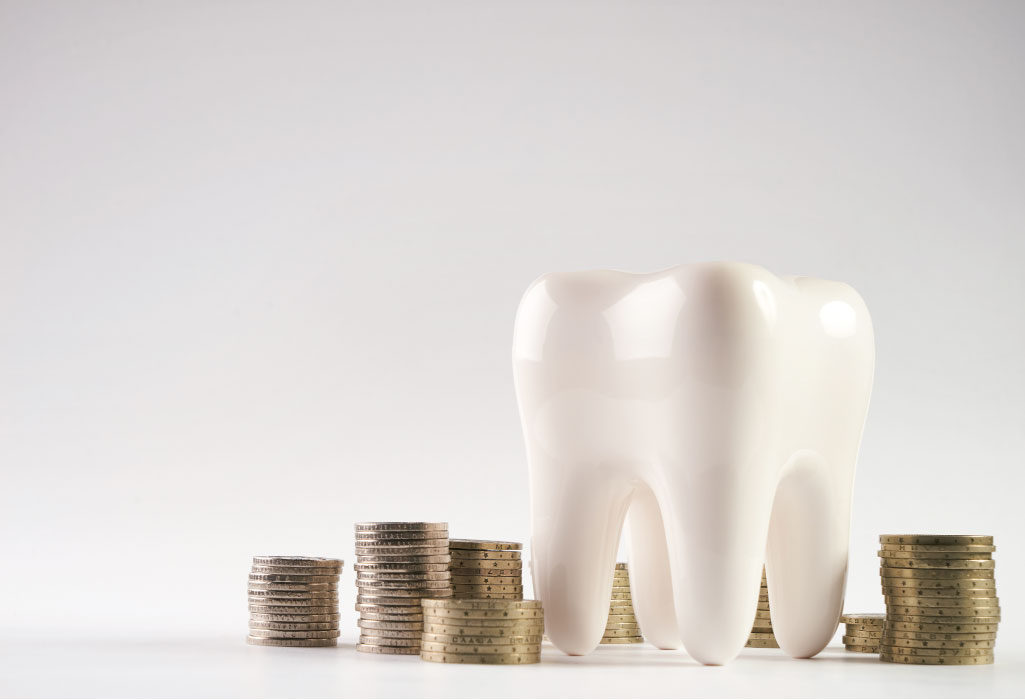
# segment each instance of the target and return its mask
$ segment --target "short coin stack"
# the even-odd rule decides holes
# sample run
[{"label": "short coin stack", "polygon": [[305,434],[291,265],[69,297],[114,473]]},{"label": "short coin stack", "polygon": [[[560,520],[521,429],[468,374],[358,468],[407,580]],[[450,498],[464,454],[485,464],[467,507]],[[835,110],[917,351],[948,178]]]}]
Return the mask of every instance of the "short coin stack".
[{"label": "short coin stack", "polygon": [[882,614],[859,614],[855,615],[842,615],[840,619],[846,626],[843,642],[847,651],[863,653],[878,654],[886,616]]},{"label": "short coin stack", "polygon": [[771,623],[766,574],[763,568],[756,615],[752,630],[745,646],[755,648],[778,648],[778,643],[775,638]]},{"label": "short coin stack", "polygon": [[454,597],[474,599],[500,599],[519,600],[523,598],[521,543],[480,540],[450,539],[449,543],[450,563]]},{"label": "short coin stack", "polygon": [[423,660],[446,663],[501,664],[530,664],[539,662],[543,624],[543,612],[540,600],[460,599],[423,599],[424,627],[420,655]]},{"label": "short coin stack", "polygon": [[255,556],[249,577],[248,594],[250,617],[248,643],[261,646],[296,647],[318,647],[335,646],[339,635],[338,624],[339,619],[337,585],[343,561],[336,559],[294,556]]},{"label": "short coin stack", "polygon": [[605,631],[601,640],[601,644],[632,644],[643,643],[643,637],[634,613],[631,596],[628,567],[626,563],[617,563],[615,568],[609,614]]},{"label": "short coin stack", "polygon": [[419,654],[423,624],[421,598],[446,598],[452,595],[448,548],[449,544],[447,523],[380,522],[376,523],[356,523],[355,528],[357,563],[355,563],[360,636],[356,651],[385,654]]},{"label": "short coin stack", "polygon": [[880,658],[884,661],[908,664],[955,665],[980,665],[993,663],[995,642],[1000,613],[994,578],[993,541],[992,536],[957,535],[881,535],[881,577],[887,610],[885,626],[880,645]]}]

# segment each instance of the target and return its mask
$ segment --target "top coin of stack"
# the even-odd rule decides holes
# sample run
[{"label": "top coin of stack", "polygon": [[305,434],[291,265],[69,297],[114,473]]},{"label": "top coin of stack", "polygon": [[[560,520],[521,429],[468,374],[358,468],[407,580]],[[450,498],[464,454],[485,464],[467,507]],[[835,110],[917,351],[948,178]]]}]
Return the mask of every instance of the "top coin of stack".
[{"label": "top coin of stack", "polygon": [[886,619],[880,645],[880,658],[885,661],[910,664],[957,665],[993,664],[996,633],[1000,618],[1000,609],[995,586],[995,562],[991,556],[995,549],[992,536],[958,535],[882,535],[880,549],[882,586],[887,608]]},{"label": "top coin of stack", "polygon": [[440,663],[527,664],[539,662],[543,623],[543,610],[539,601],[499,599],[423,599],[424,620],[421,659]]},{"label": "top coin of stack", "polygon": [[521,543],[479,540],[452,539],[449,543],[450,563],[454,597],[474,599],[501,599],[518,600],[523,599]]},{"label": "top coin of stack", "polygon": [[846,625],[845,634],[842,639],[847,651],[879,654],[879,646],[884,628],[885,620],[885,615],[881,614],[870,613],[868,614],[846,614],[841,616],[840,621]]},{"label": "top coin of stack", "polygon": [[355,524],[357,563],[357,596],[356,609],[359,613],[360,638],[356,650],[364,652],[387,654],[419,654],[423,620],[421,598],[446,598],[452,596],[448,532],[447,523],[406,522],[378,522]]},{"label": "top coin of stack", "polygon": [[749,638],[745,646],[753,648],[779,648],[778,643],[775,638],[772,627],[768,594],[766,573],[763,565],[756,616]]},{"label": "top coin of stack", "polygon": [[248,590],[250,617],[248,644],[267,646],[313,647],[335,646],[339,635],[337,584],[343,561],[336,559],[296,556],[255,556],[249,577]]},{"label": "top coin of stack", "polygon": [[607,624],[600,644],[638,644],[644,641],[635,615],[631,597],[628,567],[626,563],[616,563],[615,568],[609,613]]}]

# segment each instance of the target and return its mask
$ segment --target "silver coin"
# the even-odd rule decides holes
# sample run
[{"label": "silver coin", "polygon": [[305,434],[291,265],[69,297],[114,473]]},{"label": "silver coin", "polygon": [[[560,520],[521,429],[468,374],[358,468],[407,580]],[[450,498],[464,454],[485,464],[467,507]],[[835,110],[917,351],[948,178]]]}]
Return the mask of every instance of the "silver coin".
[{"label": "silver coin", "polygon": [[389,621],[381,620],[361,619],[358,626],[362,629],[395,630],[398,631],[410,631],[414,630],[418,632],[422,631],[422,620],[414,621]]},{"label": "silver coin", "polygon": [[445,522],[361,522],[354,525],[356,531],[448,531],[448,524]]},{"label": "silver coin", "polygon": [[320,576],[322,575],[313,576],[290,574],[255,574],[251,573],[249,576],[249,582],[270,583],[288,583],[311,584],[328,584],[337,583],[340,577],[337,574]]},{"label": "silver coin", "polygon": [[337,583],[268,583],[249,581],[248,586],[250,591],[271,591],[304,592],[337,591]]},{"label": "silver coin", "polygon": [[437,555],[361,555],[356,558],[360,564],[370,564],[374,563],[383,564],[408,564],[412,565],[421,564],[448,564],[450,560],[449,554],[439,554]]},{"label": "silver coin", "polygon": [[414,640],[419,641],[422,633],[422,628],[418,628],[413,630],[395,630],[375,628],[366,628],[360,623],[361,636],[371,636],[388,639],[393,639]]},{"label": "silver coin", "polygon": [[285,631],[309,631],[338,630],[338,621],[330,622],[270,622],[250,620],[249,625],[250,629],[280,630]]},{"label": "silver coin", "polygon": [[408,573],[388,571],[359,571],[356,578],[357,582],[362,581],[386,581],[394,583],[401,583],[410,582],[418,585],[424,582],[441,582],[446,583],[451,581],[451,576],[447,571],[435,572],[420,572]]},{"label": "silver coin", "polygon": [[359,644],[371,644],[377,646],[414,647],[419,648],[420,644],[420,638],[393,638],[365,635],[360,635],[359,640]]},{"label": "silver coin", "polygon": [[333,598],[337,599],[338,595],[337,589],[313,591],[272,590],[248,588],[247,595],[251,598],[266,598],[296,600],[312,600],[324,598],[328,599]]},{"label": "silver coin", "polygon": [[356,649],[358,652],[384,654],[409,655],[419,655],[420,651],[419,646],[411,647],[400,647],[382,646],[371,644],[357,644]]},{"label": "silver coin", "polygon": [[452,594],[449,587],[428,589],[424,588],[374,588],[363,586],[358,587],[359,595],[363,597],[374,596],[392,597],[413,598],[428,598],[448,596]]},{"label": "silver coin", "polygon": [[309,567],[319,568],[318,567],[340,568],[344,565],[342,559],[298,556],[300,557],[280,556],[253,556],[253,565],[262,566]]},{"label": "silver coin", "polygon": [[422,614],[394,614],[371,612],[364,611],[360,613],[360,620],[370,621],[395,622],[401,624],[415,622],[422,622],[424,618]]},{"label": "silver coin", "polygon": [[311,614],[303,612],[275,613],[250,613],[250,621],[308,623],[331,622],[337,623],[340,618],[340,616],[336,609],[328,613]]},{"label": "silver coin", "polygon": [[249,611],[252,613],[278,615],[294,614],[295,615],[329,615],[337,613],[338,609],[337,605],[328,606],[306,607],[284,606],[272,606],[249,604]]},{"label": "silver coin", "polygon": [[249,631],[249,637],[281,639],[333,639],[340,636],[339,630],[325,630],[317,631],[313,630],[295,631],[271,630],[251,627]]},{"label": "silver coin", "polygon": [[366,563],[356,563],[353,568],[358,572],[379,571],[389,571],[399,573],[426,573],[449,572],[449,567],[447,563],[427,563],[385,562],[368,562]]},{"label": "silver coin", "polygon": [[356,583],[358,588],[363,589],[363,588],[379,590],[417,590],[426,592],[433,590],[446,590],[451,588],[451,584],[447,581],[423,581],[419,582],[382,580],[375,581],[371,581],[364,579],[358,579]]},{"label": "silver coin", "polygon": [[297,567],[275,566],[253,566],[251,570],[251,574],[278,574],[293,575],[316,576],[327,576],[336,577],[340,574],[341,568],[316,567]]},{"label": "silver coin", "polygon": [[276,639],[248,636],[246,640],[248,644],[260,646],[295,647],[322,647],[337,646],[337,639],[333,638],[329,639]]}]

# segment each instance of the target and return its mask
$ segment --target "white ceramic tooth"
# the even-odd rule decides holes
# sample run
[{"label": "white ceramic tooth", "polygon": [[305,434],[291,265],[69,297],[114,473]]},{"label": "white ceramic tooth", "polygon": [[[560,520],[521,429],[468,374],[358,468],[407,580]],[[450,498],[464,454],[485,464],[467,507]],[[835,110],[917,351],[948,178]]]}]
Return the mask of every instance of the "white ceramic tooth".
[{"label": "white ceramic tooth", "polygon": [[514,371],[530,466],[535,594],[546,604],[546,630],[557,647],[570,654],[586,654],[598,645],[604,626],[616,549],[626,512],[631,514],[631,575],[638,618],[645,636],[664,649],[682,645],[699,661],[714,665],[731,660],[745,644],[754,616],[762,562],[767,560],[774,629],[782,650],[794,656],[811,656],[822,649],[834,633],[843,597],[854,467],[872,382],[875,350],[870,318],[860,297],[847,285],[807,278],[779,278],[759,267],[729,262],[678,267],[648,275],[601,271],[545,275],[525,293],[517,316],[513,347]]}]

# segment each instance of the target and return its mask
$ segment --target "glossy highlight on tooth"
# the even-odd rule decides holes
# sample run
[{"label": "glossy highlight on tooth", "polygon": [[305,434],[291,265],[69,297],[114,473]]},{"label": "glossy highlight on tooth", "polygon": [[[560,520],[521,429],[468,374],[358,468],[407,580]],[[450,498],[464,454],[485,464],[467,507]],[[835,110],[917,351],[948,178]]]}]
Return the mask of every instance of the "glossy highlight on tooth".
[{"label": "glossy highlight on tooth", "polygon": [[794,657],[811,657],[823,649],[836,631],[844,594],[854,471],[874,374],[874,340],[870,316],[860,296],[846,284],[804,277],[778,277],[758,266],[738,263],[704,263],[642,275],[608,270],[548,274],[533,282],[522,298],[514,328],[513,367],[530,473],[534,587],[546,610],[546,630],[553,643],[567,654],[587,654],[597,647],[604,631],[620,532],[629,517],[631,582],[635,612],[645,638],[664,650],[683,647],[702,664],[723,664],[736,657],[749,636],[765,561],[776,638],[782,650]]}]

